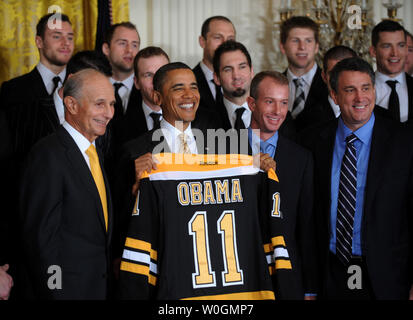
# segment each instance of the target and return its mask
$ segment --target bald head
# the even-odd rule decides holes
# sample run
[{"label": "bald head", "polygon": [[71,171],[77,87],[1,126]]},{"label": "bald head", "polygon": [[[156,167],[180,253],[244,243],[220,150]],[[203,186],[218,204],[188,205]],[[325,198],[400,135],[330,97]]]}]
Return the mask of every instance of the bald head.
[{"label": "bald head", "polygon": [[67,122],[91,142],[92,142],[99,136],[104,134],[108,123],[113,118],[115,100],[113,87],[110,82],[107,76],[93,69],[84,69],[72,75],[65,83],[63,92],[65,109],[65,118]]}]

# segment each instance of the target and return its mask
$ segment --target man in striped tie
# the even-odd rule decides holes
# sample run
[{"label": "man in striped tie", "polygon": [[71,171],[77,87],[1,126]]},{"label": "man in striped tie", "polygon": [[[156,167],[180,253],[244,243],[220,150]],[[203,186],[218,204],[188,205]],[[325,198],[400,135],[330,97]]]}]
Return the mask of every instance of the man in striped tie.
[{"label": "man in striped tie", "polygon": [[315,162],[315,209],[319,240],[322,274],[320,288],[320,298],[329,299],[408,299],[412,283],[411,250],[413,178],[413,147],[411,143],[413,132],[373,112],[375,105],[375,76],[370,64],[359,58],[348,58],[339,62],[330,73],[331,94],[334,101],[340,108],[341,114],[339,118],[332,120],[318,129],[307,131],[303,137],[302,142],[313,151]]},{"label": "man in striped tie", "polygon": [[66,81],[64,88],[65,121],[56,132],[39,141],[28,157],[22,177],[19,205],[21,233],[23,237],[23,259],[30,283],[25,285],[34,289],[34,298],[43,299],[73,299],[77,300],[90,299],[96,300],[105,299],[109,296],[109,282],[111,271],[110,250],[113,221],[112,205],[108,183],[103,167],[103,158],[99,149],[94,146],[97,137],[103,135],[109,122],[113,117],[115,100],[113,87],[107,76],[95,70],[85,69],[76,73]]}]

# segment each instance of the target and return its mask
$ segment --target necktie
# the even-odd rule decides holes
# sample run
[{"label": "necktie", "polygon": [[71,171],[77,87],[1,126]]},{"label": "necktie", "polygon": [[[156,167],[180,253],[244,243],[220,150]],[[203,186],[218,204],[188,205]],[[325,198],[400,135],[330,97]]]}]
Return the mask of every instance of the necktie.
[{"label": "necktie", "polygon": [[180,144],[179,153],[187,154],[191,154],[189,146],[187,142],[188,138],[186,134],[184,133],[182,133],[178,136],[180,140]]},{"label": "necktie", "polygon": [[399,81],[395,81],[389,80],[385,82],[391,87],[391,93],[389,99],[388,109],[391,114],[392,118],[400,122],[400,108],[399,97],[396,90],[396,85]]},{"label": "necktie", "polygon": [[107,232],[108,222],[108,214],[107,205],[106,190],[103,176],[95,146],[92,143],[86,151],[87,156],[88,155],[89,159],[91,172],[100,196],[102,206],[103,210],[106,230]]},{"label": "necktie", "polygon": [[150,115],[153,120],[153,121],[154,124],[153,129],[159,129],[160,127],[160,119],[161,115],[160,113],[152,112],[151,111]]},{"label": "necktie", "polygon": [[222,95],[221,86],[218,85],[214,82],[213,78],[211,81],[213,82],[215,86],[215,93],[216,91],[215,100],[217,102],[221,101],[222,97]]},{"label": "necktie", "polygon": [[59,76],[55,76],[52,80],[54,84],[53,91],[52,89],[51,95],[53,95],[59,84],[59,83],[61,80]]},{"label": "necktie", "polygon": [[119,118],[122,114],[123,116],[123,103],[121,98],[119,94],[119,90],[123,85],[123,83],[119,82],[117,82],[113,84],[115,88],[115,100],[116,100],[114,108],[115,108],[115,110],[114,117]]},{"label": "necktie", "polygon": [[357,161],[356,150],[353,143],[358,139],[353,133],[346,138],[346,148],[342,162],[340,175],[337,214],[336,232],[337,237],[336,246],[336,254],[343,264],[347,265],[351,258],[352,254],[352,242],[354,217],[356,206],[357,182]]},{"label": "necktie", "polygon": [[293,80],[296,88],[295,97],[291,114],[294,119],[298,116],[298,115],[304,108],[305,100],[305,96],[303,86],[303,80],[300,78],[298,78]]},{"label": "necktie", "polygon": [[245,108],[243,107],[236,109],[236,120],[234,126],[234,127],[236,130],[245,129],[245,125],[242,119],[242,116],[245,110]]}]

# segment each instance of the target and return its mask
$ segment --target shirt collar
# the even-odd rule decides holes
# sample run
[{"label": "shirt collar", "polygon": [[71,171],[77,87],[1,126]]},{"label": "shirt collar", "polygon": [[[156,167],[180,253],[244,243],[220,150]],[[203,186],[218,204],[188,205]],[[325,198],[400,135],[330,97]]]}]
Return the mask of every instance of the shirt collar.
[{"label": "shirt collar", "polygon": [[374,113],[373,112],[368,122],[354,132],[351,131],[344,123],[341,116],[340,116],[338,124],[337,133],[340,141],[344,141],[345,142],[347,136],[351,135],[353,132],[357,137],[363,144],[367,144],[371,140],[375,119]]},{"label": "shirt collar", "polygon": [[214,79],[213,75],[213,71],[208,68],[203,62],[202,60],[200,63],[201,70],[203,71],[203,72],[207,81],[210,81]]},{"label": "shirt collar", "polygon": [[[68,122],[64,121],[62,125],[68,132],[74,140],[76,144],[82,153],[85,153],[88,148],[89,148],[91,144],[89,140],[85,137],[78,131],[69,124]],[[93,141],[92,145],[95,145],[95,141]]]},{"label": "shirt collar", "polygon": [[110,82],[113,84],[119,82],[121,82],[128,90],[132,90],[134,83],[134,74],[132,73],[129,77],[121,81],[116,80],[111,77],[110,78]]},{"label": "shirt collar", "polygon": [[291,70],[288,67],[287,73],[287,77],[290,83],[293,79],[302,78],[304,81],[309,87],[311,85],[313,77],[314,77],[316,72],[317,72],[317,67],[318,67],[316,63],[314,63],[313,67],[305,74],[300,77],[297,76],[293,74]]},{"label": "shirt collar", "polygon": [[395,77],[392,78],[378,71],[376,71],[376,82],[380,82],[385,84],[387,80],[393,80],[391,81],[397,80],[401,85],[405,85],[406,81],[406,77],[404,72],[402,72]]},{"label": "shirt collar", "polygon": [[60,85],[62,84],[66,76],[66,67],[58,74],[57,75],[54,73],[43,64],[39,61],[39,62],[36,67],[42,78],[45,85],[49,93],[53,88],[54,84],[53,83],[53,79],[55,76],[59,76],[61,80]]},{"label": "shirt collar", "polygon": [[276,150],[279,136],[277,131],[268,139],[264,141],[257,135],[251,127],[249,127],[248,130],[248,137],[253,154],[258,154],[261,150],[265,151],[267,145],[270,145],[274,147],[274,150]]},{"label": "shirt collar", "polygon": [[148,118],[152,112],[153,112],[157,113],[162,114],[162,108],[159,112],[157,111],[152,110],[142,99],[142,108],[146,119],[147,118]]}]

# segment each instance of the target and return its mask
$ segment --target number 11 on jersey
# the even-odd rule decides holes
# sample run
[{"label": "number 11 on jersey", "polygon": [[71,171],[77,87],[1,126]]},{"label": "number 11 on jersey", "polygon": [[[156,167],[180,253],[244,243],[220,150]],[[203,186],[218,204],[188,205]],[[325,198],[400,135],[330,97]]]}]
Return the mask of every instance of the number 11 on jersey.
[{"label": "number 11 on jersey", "polygon": [[[211,287],[216,286],[216,280],[215,273],[211,268],[208,231],[207,218],[207,213],[204,211],[197,211],[188,223],[189,234],[193,237],[194,259],[196,269],[192,276],[193,280],[193,288]],[[237,247],[234,214],[234,210],[228,210],[223,212],[217,222],[217,232],[221,235],[223,260],[225,269],[222,273],[222,284],[225,286],[243,284],[243,271],[239,268],[238,252]]]}]

